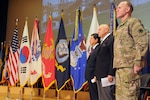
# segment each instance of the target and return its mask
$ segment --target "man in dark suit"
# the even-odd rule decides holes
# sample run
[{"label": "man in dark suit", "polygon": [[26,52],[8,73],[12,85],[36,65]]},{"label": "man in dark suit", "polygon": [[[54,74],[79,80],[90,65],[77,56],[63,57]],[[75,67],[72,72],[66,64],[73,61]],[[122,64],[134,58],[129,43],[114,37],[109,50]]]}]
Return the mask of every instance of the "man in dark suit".
[{"label": "man in dark suit", "polygon": [[94,82],[95,70],[96,57],[97,53],[96,55],[97,48],[99,44],[100,40],[100,38],[97,33],[95,33],[91,35],[90,39],[90,43],[91,47],[90,54],[87,60],[87,62],[85,74],[85,78],[88,82],[90,95],[90,100],[98,100],[98,94],[96,82],[95,80]]},{"label": "man in dark suit", "polygon": [[111,85],[109,86],[103,87],[101,81],[102,78],[105,78],[109,81],[107,82],[112,82],[114,78],[115,72],[115,70],[113,68],[113,43],[114,39],[112,34],[110,34],[110,30],[108,25],[107,24],[103,24],[99,26],[98,30],[98,34],[101,39],[101,42],[99,48],[98,46],[98,50],[96,60],[96,76],[98,91],[98,96],[99,100],[114,100],[114,96],[113,96],[114,94],[112,90],[112,87],[115,85]]}]

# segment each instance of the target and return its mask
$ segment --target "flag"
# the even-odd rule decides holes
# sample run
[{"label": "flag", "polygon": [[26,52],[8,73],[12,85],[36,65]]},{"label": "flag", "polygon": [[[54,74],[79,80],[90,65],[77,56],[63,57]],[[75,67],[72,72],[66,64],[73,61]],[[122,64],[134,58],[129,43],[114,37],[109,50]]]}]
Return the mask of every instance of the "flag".
[{"label": "flag", "polygon": [[30,75],[30,63],[31,59],[30,56],[31,58],[30,52],[31,54],[30,47],[29,37],[28,34],[29,36],[28,29],[28,23],[26,19],[25,24],[22,36],[20,47],[20,58],[19,56],[20,61],[19,70],[20,86],[23,87],[25,86],[29,79]]},{"label": "flag", "polygon": [[2,81],[2,77],[3,65],[3,42],[1,42],[0,55],[0,83]]},{"label": "flag", "polygon": [[142,70],[142,74],[145,74],[150,73],[150,32],[146,29],[147,34],[148,36],[147,35],[148,43],[148,49],[146,58],[146,62],[145,66]]},{"label": "flag", "polygon": [[46,33],[44,39],[44,43],[42,49],[42,81],[44,86],[44,90],[48,90],[48,89],[55,81],[55,47],[53,34],[52,27],[52,18],[50,15],[50,19],[49,17]]},{"label": "flag", "polygon": [[61,18],[59,29],[58,38],[57,36],[56,45],[56,77],[57,85],[56,90],[59,91],[62,89],[69,80],[70,78],[70,64],[69,51],[68,42],[66,36],[64,25],[63,18]]},{"label": "flag", "polygon": [[147,62],[146,73],[150,73],[150,31],[147,30],[148,38],[148,46],[147,59],[146,58]]},{"label": "flag", "polygon": [[7,62],[8,72],[9,76],[9,80],[10,86],[13,86],[18,82],[19,78],[18,68],[19,58],[19,47],[18,34],[18,30],[17,25],[14,30],[14,34],[13,35],[11,44],[9,50],[9,54]]},{"label": "flag", "polygon": [[[73,81],[73,86],[75,94],[76,93],[81,90],[85,83],[86,83],[85,81],[84,74],[85,76],[86,60],[86,47],[84,37],[84,35],[82,31],[82,20],[81,13],[80,9],[76,11],[76,17],[75,21],[76,19],[75,23],[76,21],[75,26],[75,30],[72,37],[72,41],[70,47],[70,65],[71,77]],[[75,35],[78,34],[77,36],[79,37],[75,38]]]},{"label": "flag", "polygon": [[6,45],[6,43],[4,43],[5,52],[4,63],[3,65],[4,67],[2,74],[2,82],[3,82],[7,81],[8,77],[8,72],[7,67],[8,69],[7,65],[8,66],[7,62],[9,54],[9,45]]},{"label": "flag", "polygon": [[41,65],[41,47],[39,38],[38,29],[38,24],[39,22],[37,18],[34,20],[34,27],[32,32],[31,45],[31,62],[30,77],[30,85],[34,85],[42,74]]},{"label": "flag", "polygon": [[88,58],[91,51],[90,52],[91,49],[90,44],[90,40],[91,34],[96,33],[98,33],[98,29],[99,25],[97,15],[96,8],[94,5],[93,10],[93,16],[90,27],[88,35],[86,41],[86,46],[87,58]]},{"label": "flag", "polygon": [[118,22],[116,16],[116,8],[114,2],[111,3],[110,12],[110,33],[114,35],[115,37],[116,33],[116,29],[118,25]]}]

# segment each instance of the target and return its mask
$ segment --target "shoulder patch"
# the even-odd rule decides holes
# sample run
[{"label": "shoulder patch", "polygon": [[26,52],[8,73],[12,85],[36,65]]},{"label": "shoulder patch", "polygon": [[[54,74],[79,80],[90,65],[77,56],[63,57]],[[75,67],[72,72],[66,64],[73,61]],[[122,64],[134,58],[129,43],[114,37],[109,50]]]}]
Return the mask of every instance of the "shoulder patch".
[{"label": "shoulder patch", "polygon": [[138,33],[143,33],[144,30],[142,29],[137,30],[140,32]]}]

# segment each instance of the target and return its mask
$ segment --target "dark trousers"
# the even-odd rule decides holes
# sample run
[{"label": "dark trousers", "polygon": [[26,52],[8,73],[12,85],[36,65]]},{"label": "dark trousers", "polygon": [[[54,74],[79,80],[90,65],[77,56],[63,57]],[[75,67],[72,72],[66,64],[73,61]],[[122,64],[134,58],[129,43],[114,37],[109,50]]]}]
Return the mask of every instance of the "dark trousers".
[{"label": "dark trousers", "polygon": [[114,87],[115,89],[114,85],[105,87],[102,87],[101,81],[99,80],[97,80],[97,86],[98,90],[97,88],[98,92],[98,96],[99,100],[115,100],[114,91]]},{"label": "dark trousers", "polygon": [[88,81],[89,87],[90,99],[91,100],[98,100],[98,94],[96,81],[95,83],[91,83],[91,81]]}]

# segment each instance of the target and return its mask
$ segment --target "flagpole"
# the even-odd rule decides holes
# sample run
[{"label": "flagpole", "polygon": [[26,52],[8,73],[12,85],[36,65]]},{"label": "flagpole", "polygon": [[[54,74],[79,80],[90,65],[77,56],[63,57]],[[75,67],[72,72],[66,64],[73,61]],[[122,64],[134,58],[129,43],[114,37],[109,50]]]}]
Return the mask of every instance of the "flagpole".
[{"label": "flagpole", "polygon": [[33,96],[33,84],[31,87],[31,91],[30,100],[32,100]]},{"label": "flagpole", "polygon": [[45,100],[46,95],[46,91],[44,89],[43,100]]},{"label": "flagpole", "polygon": [[[22,86],[21,89],[19,93],[20,93],[20,95],[19,100],[22,100],[22,88],[23,90]],[[15,24],[17,28],[18,26],[19,19],[18,18],[14,21],[17,22]]]},{"label": "flagpole", "polygon": [[74,95],[73,100],[76,100],[76,97],[77,93],[74,93]]},{"label": "flagpole", "polygon": [[22,86],[20,92],[20,96],[19,100],[20,100],[24,99],[22,97],[22,91],[23,89]]},{"label": "flagpole", "polygon": [[6,100],[10,100],[10,86],[8,86],[7,95]]},{"label": "flagpole", "polygon": [[23,100],[22,96],[22,92],[23,88],[21,86],[21,90],[19,92],[20,95],[19,96],[16,100]]},{"label": "flagpole", "polygon": [[61,99],[60,98],[60,95],[58,90],[57,92],[57,100]]}]

